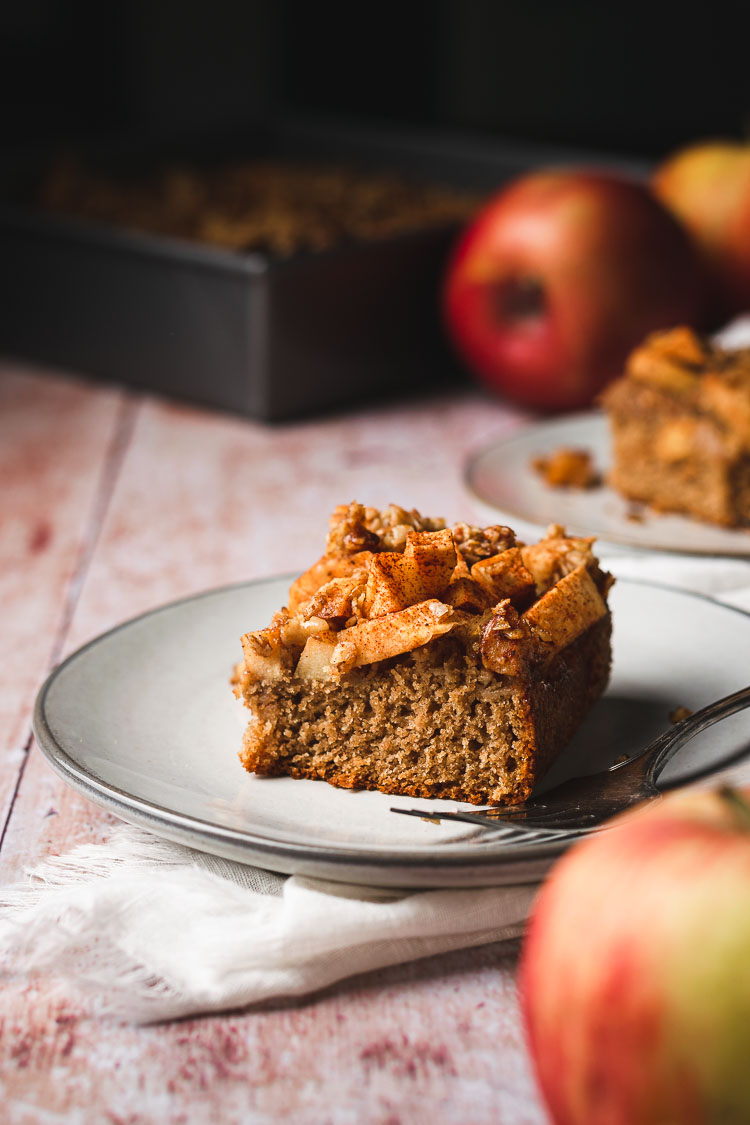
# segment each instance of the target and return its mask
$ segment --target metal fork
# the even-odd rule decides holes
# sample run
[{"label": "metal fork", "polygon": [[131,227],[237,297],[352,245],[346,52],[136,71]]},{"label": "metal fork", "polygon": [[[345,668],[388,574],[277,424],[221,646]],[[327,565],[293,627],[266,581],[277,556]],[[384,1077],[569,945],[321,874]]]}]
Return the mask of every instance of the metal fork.
[{"label": "metal fork", "polygon": [[591,831],[600,827],[613,816],[637,804],[660,799],[662,794],[656,783],[665,766],[682,746],[702,731],[722,719],[750,706],[750,685],[696,711],[659,736],[639,755],[597,773],[571,779],[549,791],[520,805],[486,808],[476,812],[467,810],[443,811],[391,808],[392,812],[429,819],[456,820],[492,827],[563,831]]}]

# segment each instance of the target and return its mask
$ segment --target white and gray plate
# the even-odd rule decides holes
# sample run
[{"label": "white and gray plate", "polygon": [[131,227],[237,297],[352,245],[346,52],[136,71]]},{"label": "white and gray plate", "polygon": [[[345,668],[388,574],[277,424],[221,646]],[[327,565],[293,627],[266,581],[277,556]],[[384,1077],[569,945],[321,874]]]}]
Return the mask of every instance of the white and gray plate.
[{"label": "white and gray plate", "polygon": [[[456,804],[337,789],[318,781],[255,777],[242,770],[237,755],[247,714],[229,689],[230,671],[240,656],[240,634],[266,625],[272,613],[285,602],[289,579],[276,578],[220,589],[170,604],[124,623],[78,650],[55,670],[38,693],[34,721],[35,736],[50,763],[72,787],[125,820],[201,850],[265,868],[369,885],[422,886],[513,884],[537,878],[571,841],[569,837],[541,842],[458,823],[437,823],[391,814],[390,807],[451,808]],[[619,756],[637,751],[669,724],[669,714],[676,706],[697,707],[745,685],[750,661],[750,615],[681,591],[622,580],[613,588],[614,664],[611,685],[549,776],[548,783],[608,766]],[[750,741],[745,712],[711,729],[679,753],[665,775],[671,783],[716,768]]]}]

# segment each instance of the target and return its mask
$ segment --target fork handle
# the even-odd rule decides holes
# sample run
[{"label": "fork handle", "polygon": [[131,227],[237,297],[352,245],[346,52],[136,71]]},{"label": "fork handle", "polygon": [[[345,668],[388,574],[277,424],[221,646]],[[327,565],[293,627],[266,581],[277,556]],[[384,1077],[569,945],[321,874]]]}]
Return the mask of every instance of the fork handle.
[{"label": "fork handle", "polygon": [[696,711],[657,738],[641,756],[644,778],[654,784],[667,764],[681,747],[698,734],[718,721],[745,708],[750,706],[750,685],[709,704]]}]

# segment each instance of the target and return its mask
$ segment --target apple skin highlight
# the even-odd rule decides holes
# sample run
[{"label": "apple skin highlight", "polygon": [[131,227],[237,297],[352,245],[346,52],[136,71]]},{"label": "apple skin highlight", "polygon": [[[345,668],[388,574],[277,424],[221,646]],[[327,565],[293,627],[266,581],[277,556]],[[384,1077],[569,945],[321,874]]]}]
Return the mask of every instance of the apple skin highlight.
[{"label": "apple skin highlight", "polygon": [[528,1043],[539,1082],[555,1125],[746,1125],[750,1120],[750,817],[744,824],[719,793],[677,794],[623,819],[618,827],[576,846],[553,869],[538,898],[524,943],[520,972],[521,1000]]},{"label": "apple skin highlight", "polygon": [[493,197],[460,238],[448,263],[443,292],[444,322],[456,350],[471,371],[491,389],[528,406],[549,410],[577,409],[589,405],[600,390],[621,371],[628,352],[650,332],[682,323],[701,328],[706,322],[708,299],[705,269],[684,230],[642,183],[597,171],[553,170],[523,176]]}]

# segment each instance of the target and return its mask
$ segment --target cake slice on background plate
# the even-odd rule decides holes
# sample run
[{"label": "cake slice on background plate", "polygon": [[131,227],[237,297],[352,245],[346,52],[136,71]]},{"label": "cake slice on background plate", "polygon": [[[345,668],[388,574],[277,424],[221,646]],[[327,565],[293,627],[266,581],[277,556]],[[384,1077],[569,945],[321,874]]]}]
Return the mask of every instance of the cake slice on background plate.
[{"label": "cake slice on background plate", "polygon": [[750,526],[750,348],[725,348],[698,337],[690,328],[680,327],[650,336],[630,355],[624,375],[607,388],[600,399],[608,415],[612,439],[613,465],[609,479],[612,486],[628,499],[641,502],[658,511],[680,513],[701,520],[729,527]]},{"label": "cake slice on background plate", "polygon": [[589,539],[569,537],[556,525],[536,545],[522,545],[504,525],[481,529],[460,523],[452,527],[393,505],[383,512],[354,503],[333,512],[325,555],[291,585],[287,606],[276,613],[268,627],[242,636],[243,660],[236,670],[234,690],[252,712],[240,756],[245,768],[257,774],[323,779],[336,786],[484,804],[516,803],[526,799],[607,686],[611,659],[611,621],[606,598],[613,578],[600,569]]}]

